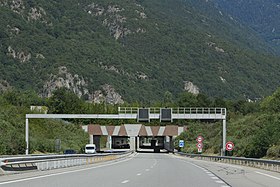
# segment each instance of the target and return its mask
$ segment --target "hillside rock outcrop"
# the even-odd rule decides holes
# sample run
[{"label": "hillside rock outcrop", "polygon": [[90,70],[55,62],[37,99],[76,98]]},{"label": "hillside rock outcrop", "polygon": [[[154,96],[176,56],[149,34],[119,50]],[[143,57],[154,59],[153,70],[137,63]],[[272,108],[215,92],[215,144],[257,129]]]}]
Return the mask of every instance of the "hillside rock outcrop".
[{"label": "hillside rock outcrop", "polygon": [[199,93],[199,88],[190,81],[184,81],[184,90],[195,95],[198,95]]},{"label": "hillside rock outcrop", "polygon": [[94,95],[94,99],[93,102],[96,103],[102,103],[104,102],[110,104],[123,104],[124,102],[120,94],[118,94],[112,86],[108,84],[104,84],[106,85],[101,86],[102,90],[99,90],[95,91]]},{"label": "hillside rock outcrop", "polygon": [[110,104],[120,104],[124,103],[124,102],[121,95],[117,93],[113,87],[112,85],[106,84],[101,86],[101,90],[97,90],[93,93],[88,90],[88,84],[83,77],[78,75],[79,74],[71,74],[65,66],[61,66],[63,67],[59,67],[59,71],[57,75],[51,74],[49,79],[44,85],[43,90],[41,96],[44,97],[51,97],[53,92],[58,89],[61,88],[66,88],[72,91],[80,98],[82,97],[86,99],[87,101],[95,103],[105,103],[103,102]]}]

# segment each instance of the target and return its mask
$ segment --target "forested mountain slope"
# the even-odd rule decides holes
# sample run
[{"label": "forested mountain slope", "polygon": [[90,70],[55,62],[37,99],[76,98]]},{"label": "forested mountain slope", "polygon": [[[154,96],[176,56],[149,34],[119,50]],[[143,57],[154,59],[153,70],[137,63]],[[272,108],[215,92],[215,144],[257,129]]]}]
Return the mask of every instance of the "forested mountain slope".
[{"label": "forested mountain slope", "polygon": [[96,102],[121,103],[125,101],[130,102],[135,100],[148,103],[152,101],[160,100],[167,92],[176,95],[184,90],[203,93],[213,97],[238,98],[245,98],[256,99],[272,93],[280,84],[280,58],[273,55],[269,46],[252,30],[221,13],[212,2],[203,0],[167,0],[163,1],[153,0],[112,1],[106,0],[73,0],[61,1],[51,0],[47,1],[39,0],[0,0],[0,89],[4,90],[12,87],[25,90],[34,90],[39,94],[48,98],[56,88],[67,87],[72,90],[80,97]]},{"label": "forested mountain slope", "polygon": [[217,7],[225,13],[231,15],[235,19],[240,22],[247,25],[257,32],[260,36],[274,48],[276,53],[280,55],[280,18],[279,20],[280,14],[280,0],[237,0],[233,1],[229,0],[212,0],[216,3]]}]

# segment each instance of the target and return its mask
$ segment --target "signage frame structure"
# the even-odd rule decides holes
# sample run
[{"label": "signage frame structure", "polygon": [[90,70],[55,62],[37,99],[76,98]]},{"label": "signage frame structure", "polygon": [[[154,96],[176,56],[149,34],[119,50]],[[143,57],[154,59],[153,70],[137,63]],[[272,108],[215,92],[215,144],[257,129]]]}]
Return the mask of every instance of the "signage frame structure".
[{"label": "signage frame structure", "polygon": [[[30,154],[29,153],[29,119],[113,119],[117,120],[124,119],[133,119],[137,120],[137,112],[139,108],[135,107],[118,107],[118,114],[26,114],[25,125],[25,135],[26,151],[26,155]],[[172,107],[172,119],[185,120],[198,119],[196,120],[205,119],[222,120],[222,148],[221,155],[225,155],[226,149],[226,120],[227,112],[226,108],[192,108],[176,107]],[[160,119],[160,107],[149,107],[149,119]]]}]

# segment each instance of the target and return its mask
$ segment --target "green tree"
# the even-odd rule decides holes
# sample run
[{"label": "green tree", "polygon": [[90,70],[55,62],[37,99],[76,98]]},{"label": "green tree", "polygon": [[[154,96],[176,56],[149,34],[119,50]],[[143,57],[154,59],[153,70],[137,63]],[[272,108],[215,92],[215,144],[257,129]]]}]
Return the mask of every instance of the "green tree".
[{"label": "green tree", "polygon": [[81,99],[79,99],[77,95],[70,91],[65,88],[62,88],[55,91],[54,92],[52,98],[51,96],[48,102],[49,111],[50,113],[63,114],[69,114],[80,113],[84,113],[83,102]]},{"label": "green tree", "polygon": [[184,92],[179,95],[179,99],[177,103],[180,107],[197,107],[197,97],[193,94],[188,92]]},{"label": "green tree", "polygon": [[270,112],[276,113],[280,112],[280,88],[278,88],[273,94],[272,96],[269,96],[264,99],[261,103],[261,109],[265,111]]},{"label": "green tree", "polygon": [[164,98],[163,102],[168,105],[169,103],[170,105],[173,101],[173,96],[171,92],[167,91],[164,93]]}]

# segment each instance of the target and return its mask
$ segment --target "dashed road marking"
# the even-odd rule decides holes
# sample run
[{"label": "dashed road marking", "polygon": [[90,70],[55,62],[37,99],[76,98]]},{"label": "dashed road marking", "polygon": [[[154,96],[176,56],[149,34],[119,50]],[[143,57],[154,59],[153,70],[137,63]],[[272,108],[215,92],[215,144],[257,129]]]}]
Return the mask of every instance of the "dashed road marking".
[{"label": "dashed road marking", "polygon": [[142,173],[138,173],[137,176],[143,175],[142,174]]},{"label": "dashed road marking", "polygon": [[[202,167],[190,162],[184,161],[182,162],[186,162],[202,170],[210,177],[214,180],[218,180],[217,181],[214,182],[221,184],[226,184],[222,186],[220,187],[229,187],[231,186],[227,185],[227,183],[222,180],[222,179],[218,177],[208,170]],[[219,180],[217,179],[221,179]]]},{"label": "dashed road marking", "polygon": [[220,180],[214,182],[218,183],[223,184],[224,184],[224,182]]},{"label": "dashed road marking", "polygon": [[130,182],[129,181],[129,180],[125,180],[125,181],[120,182],[123,184]]},{"label": "dashed road marking", "polygon": [[149,171],[151,169],[147,169],[144,171]]}]

